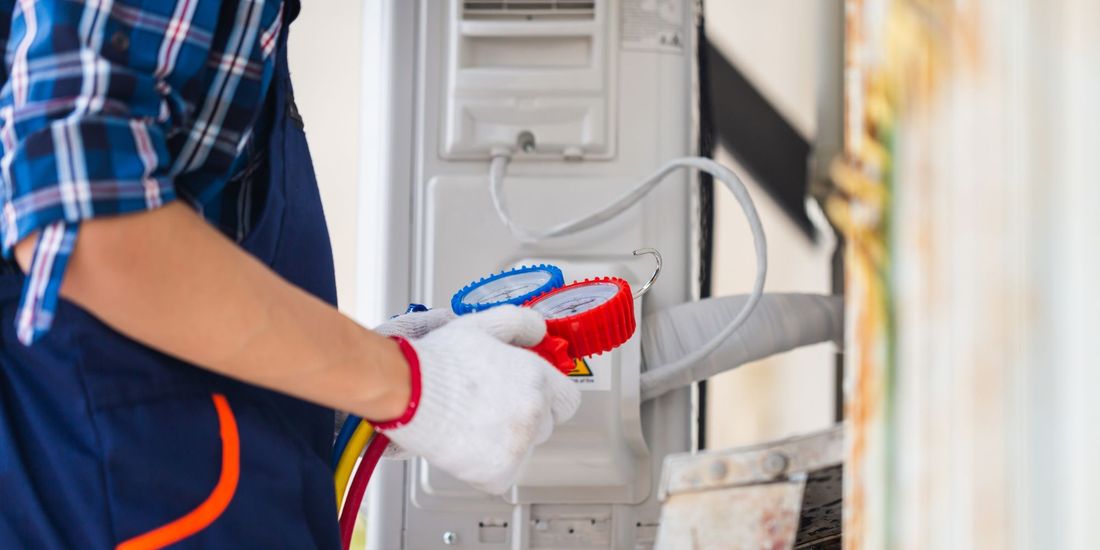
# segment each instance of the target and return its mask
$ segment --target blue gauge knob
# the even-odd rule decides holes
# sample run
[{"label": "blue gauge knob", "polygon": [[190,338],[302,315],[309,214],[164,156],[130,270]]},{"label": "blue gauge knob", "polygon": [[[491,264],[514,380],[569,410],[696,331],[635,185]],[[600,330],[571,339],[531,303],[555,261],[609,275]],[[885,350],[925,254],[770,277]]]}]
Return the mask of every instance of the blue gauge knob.
[{"label": "blue gauge knob", "polygon": [[505,304],[520,305],[531,299],[550,291],[564,286],[564,280],[560,269],[551,265],[541,265],[519,267],[483,278],[464,287],[453,296],[451,302],[452,310],[458,315],[480,311]]}]

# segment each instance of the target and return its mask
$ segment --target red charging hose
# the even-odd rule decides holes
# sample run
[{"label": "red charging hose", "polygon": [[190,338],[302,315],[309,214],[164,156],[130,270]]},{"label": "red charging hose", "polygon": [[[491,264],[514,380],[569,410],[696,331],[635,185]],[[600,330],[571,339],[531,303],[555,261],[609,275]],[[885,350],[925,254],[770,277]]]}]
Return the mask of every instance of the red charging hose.
[{"label": "red charging hose", "polygon": [[342,546],[344,550],[348,550],[354,529],[356,519],[369,482],[373,472],[388,445],[389,439],[383,434],[377,432],[368,445],[358,468],[355,473],[339,517],[339,528]]}]

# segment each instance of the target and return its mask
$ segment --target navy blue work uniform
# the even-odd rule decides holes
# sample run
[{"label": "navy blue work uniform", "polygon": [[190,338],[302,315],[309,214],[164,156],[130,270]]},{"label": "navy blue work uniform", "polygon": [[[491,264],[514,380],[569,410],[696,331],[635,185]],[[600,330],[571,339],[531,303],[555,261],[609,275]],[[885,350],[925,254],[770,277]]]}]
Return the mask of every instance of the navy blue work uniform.
[{"label": "navy blue work uniform", "polygon": [[[51,330],[30,348],[17,342],[14,319],[24,278],[23,274],[0,274],[0,507],[0,548],[144,548],[175,544],[185,547],[264,548],[339,548],[331,462],[332,411],[211,373],[162,354],[118,334],[75,305],[61,301]],[[263,208],[241,246],[291,283],[334,305],[336,296],[330,244],[303,126],[294,104],[283,32],[279,40],[277,70],[256,128],[266,134],[266,151],[257,167],[267,184]]]}]

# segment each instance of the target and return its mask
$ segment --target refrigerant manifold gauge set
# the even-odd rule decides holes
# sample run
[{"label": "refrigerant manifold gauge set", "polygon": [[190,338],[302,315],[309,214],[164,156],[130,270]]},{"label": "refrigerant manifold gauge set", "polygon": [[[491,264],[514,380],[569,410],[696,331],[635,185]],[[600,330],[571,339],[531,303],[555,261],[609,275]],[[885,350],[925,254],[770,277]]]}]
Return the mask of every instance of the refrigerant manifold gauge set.
[{"label": "refrigerant manifold gauge set", "polygon": [[489,276],[469,284],[454,295],[451,301],[452,310],[459,316],[508,304],[530,308],[538,312],[546,319],[547,337],[533,349],[567,375],[574,367],[574,360],[610,351],[626,342],[635,332],[634,298],[629,282],[617,277],[602,277],[565,284],[561,271],[557,266],[541,264],[516,268]]}]

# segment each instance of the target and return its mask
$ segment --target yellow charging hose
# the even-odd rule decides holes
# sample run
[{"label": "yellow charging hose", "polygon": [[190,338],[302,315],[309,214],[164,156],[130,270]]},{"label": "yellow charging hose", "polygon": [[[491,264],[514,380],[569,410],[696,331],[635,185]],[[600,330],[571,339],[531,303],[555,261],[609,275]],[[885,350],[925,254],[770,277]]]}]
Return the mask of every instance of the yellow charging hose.
[{"label": "yellow charging hose", "polygon": [[340,457],[334,475],[337,504],[337,511],[342,508],[345,493],[357,460],[366,447],[374,431],[373,426],[365,421],[361,421],[348,441],[348,443]]}]

